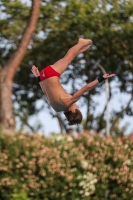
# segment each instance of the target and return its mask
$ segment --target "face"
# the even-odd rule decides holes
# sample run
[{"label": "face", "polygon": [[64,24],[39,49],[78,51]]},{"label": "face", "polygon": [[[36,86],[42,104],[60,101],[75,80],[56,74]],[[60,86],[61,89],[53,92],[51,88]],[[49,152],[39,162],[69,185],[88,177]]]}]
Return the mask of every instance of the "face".
[{"label": "face", "polygon": [[73,104],[67,109],[72,112],[76,112],[76,109],[80,110],[79,109],[79,107],[75,104]]}]

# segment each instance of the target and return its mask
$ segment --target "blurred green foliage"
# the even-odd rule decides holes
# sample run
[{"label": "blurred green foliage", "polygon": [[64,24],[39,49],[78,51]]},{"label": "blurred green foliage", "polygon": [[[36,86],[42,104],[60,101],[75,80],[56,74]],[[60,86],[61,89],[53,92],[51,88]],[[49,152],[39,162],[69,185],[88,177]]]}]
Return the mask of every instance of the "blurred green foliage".
[{"label": "blurred green foliage", "polygon": [[[126,103],[120,103],[119,109],[115,104],[110,111],[111,120],[110,121],[111,130],[117,135],[119,132],[121,119],[125,116],[133,116],[132,98],[133,94],[133,52],[132,43],[133,21],[133,1],[121,0],[110,1],[100,0],[71,0],[67,1],[57,0],[51,0],[47,1],[42,1],[41,11],[37,27],[29,46],[25,57],[16,75],[14,83],[14,92],[13,99],[17,106],[15,113],[16,116],[20,117],[20,121],[25,124],[22,115],[32,116],[37,113],[43,108],[45,112],[49,112],[54,117],[58,117],[49,106],[45,98],[42,97],[42,93],[37,82],[33,77],[30,70],[32,64],[37,65],[41,69],[46,66],[52,64],[59,59],[62,58],[70,47],[77,43],[79,37],[90,38],[93,40],[93,46],[91,50],[82,54],[73,61],[71,66],[69,66],[67,71],[61,76],[61,81],[65,86],[72,85],[67,90],[71,95],[77,90],[87,83],[92,81],[102,74],[100,70],[94,63],[96,62],[100,63],[108,73],[116,73],[115,86],[111,87],[110,94],[110,103],[119,91],[127,95]],[[0,45],[0,62],[3,67],[6,62],[18,44],[20,40],[29,17],[30,6],[22,3],[20,0],[10,1],[1,0],[2,19],[0,21],[1,30]],[[80,106],[86,105],[86,112],[84,115],[84,129],[93,129],[99,132],[103,131],[105,134],[105,127],[106,119],[105,112],[106,104],[101,112],[97,113],[95,111],[100,103],[100,97],[105,90],[104,84],[83,95],[79,102]],[[60,120],[64,126],[64,129],[68,128],[66,122],[63,117],[59,114]],[[44,104],[37,107],[36,101],[40,99],[40,98],[44,100]],[[121,131],[122,136],[124,133],[124,127]],[[98,101],[94,100],[94,95],[95,96]],[[84,65],[80,62],[84,60]],[[131,102],[127,100],[131,98]],[[19,116],[19,112],[23,114]]]},{"label": "blurred green foliage", "polygon": [[106,138],[96,135],[94,136],[88,132],[84,132],[76,137],[68,135],[55,135],[48,138],[37,134],[30,135],[28,134],[17,134],[13,136],[4,134],[1,138],[0,165],[0,200],[46,200],[82,200],[80,199],[87,200],[133,200],[133,142],[128,138],[124,140],[111,137]]},{"label": "blurred green foliage", "polygon": [[22,191],[21,191],[17,194],[13,194],[11,200],[30,200],[27,196],[26,192]]}]

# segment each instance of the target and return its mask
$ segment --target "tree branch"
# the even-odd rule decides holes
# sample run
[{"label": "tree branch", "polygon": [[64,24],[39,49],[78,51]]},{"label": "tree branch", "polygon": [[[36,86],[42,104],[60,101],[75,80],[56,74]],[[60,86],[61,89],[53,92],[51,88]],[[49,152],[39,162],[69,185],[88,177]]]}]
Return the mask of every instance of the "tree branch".
[{"label": "tree branch", "polygon": [[113,124],[111,128],[110,127],[110,132],[111,132],[113,128],[119,119],[120,118],[122,117],[123,113],[127,110],[128,110],[129,107],[131,102],[132,102],[133,98],[133,97],[132,95],[128,103],[127,102],[127,106],[125,108],[124,107],[122,111],[118,113],[116,118],[113,122]]},{"label": "tree branch", "polygon": [[[33,33],[34,33],[36,26],[39,15],[40,10],[41,0],[33,0],[32,2],[32,6],[29,20],[23,34],[22,38],[18,47],[14,52],[6,63],[4,67],[5,74],[6,74],[6,79],[7,77],[11,80],[13,80],[15,74],[17,69],[19,66],[26,53],[26,50],[27,48]],[[8,69],[8,73],[5,72],[7,72]]]}]

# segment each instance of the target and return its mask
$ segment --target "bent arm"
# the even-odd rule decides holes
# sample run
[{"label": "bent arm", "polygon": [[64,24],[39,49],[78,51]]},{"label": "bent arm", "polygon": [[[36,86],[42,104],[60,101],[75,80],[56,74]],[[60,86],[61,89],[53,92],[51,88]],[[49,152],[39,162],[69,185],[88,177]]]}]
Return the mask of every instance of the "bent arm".
[{"label": "bent arm", "polygon": [[39,84],[45,96],[47,97],[47,95],[42,82],[40,80]]},{"label": "bent arm", "polygon": [[98,80],[95,80],[89,83],[79,90],[73,95],[71,99],[72,103],[73,103],[79,100],[79,99],[82,95],[83,94],[88,91],[94,88],[99,82]]},{"label": "bent arm", "polygon": [[47,98],[47,95],[43,85],[43,82],[41,82],[40,75],[40,73],[38,69],[34,64],[31,69],[31,70],[33,74],[37,79],[42,90],[44,94],[44,96],[45,94]]}]

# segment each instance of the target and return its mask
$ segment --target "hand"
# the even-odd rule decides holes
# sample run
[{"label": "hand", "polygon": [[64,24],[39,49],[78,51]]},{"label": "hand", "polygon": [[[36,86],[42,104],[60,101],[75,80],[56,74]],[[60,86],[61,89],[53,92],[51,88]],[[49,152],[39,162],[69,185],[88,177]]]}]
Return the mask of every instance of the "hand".
[{"label": "hand", "polygon": [[108,78],[114,77],[116,75],[114,74],[105,74],[104,73],[103,78],[107,79]]},{"label": "hand", "polygon": [[40,75],[40,73],[37,67],[33,65],[31,70],[35,77],[41,76]]}]

